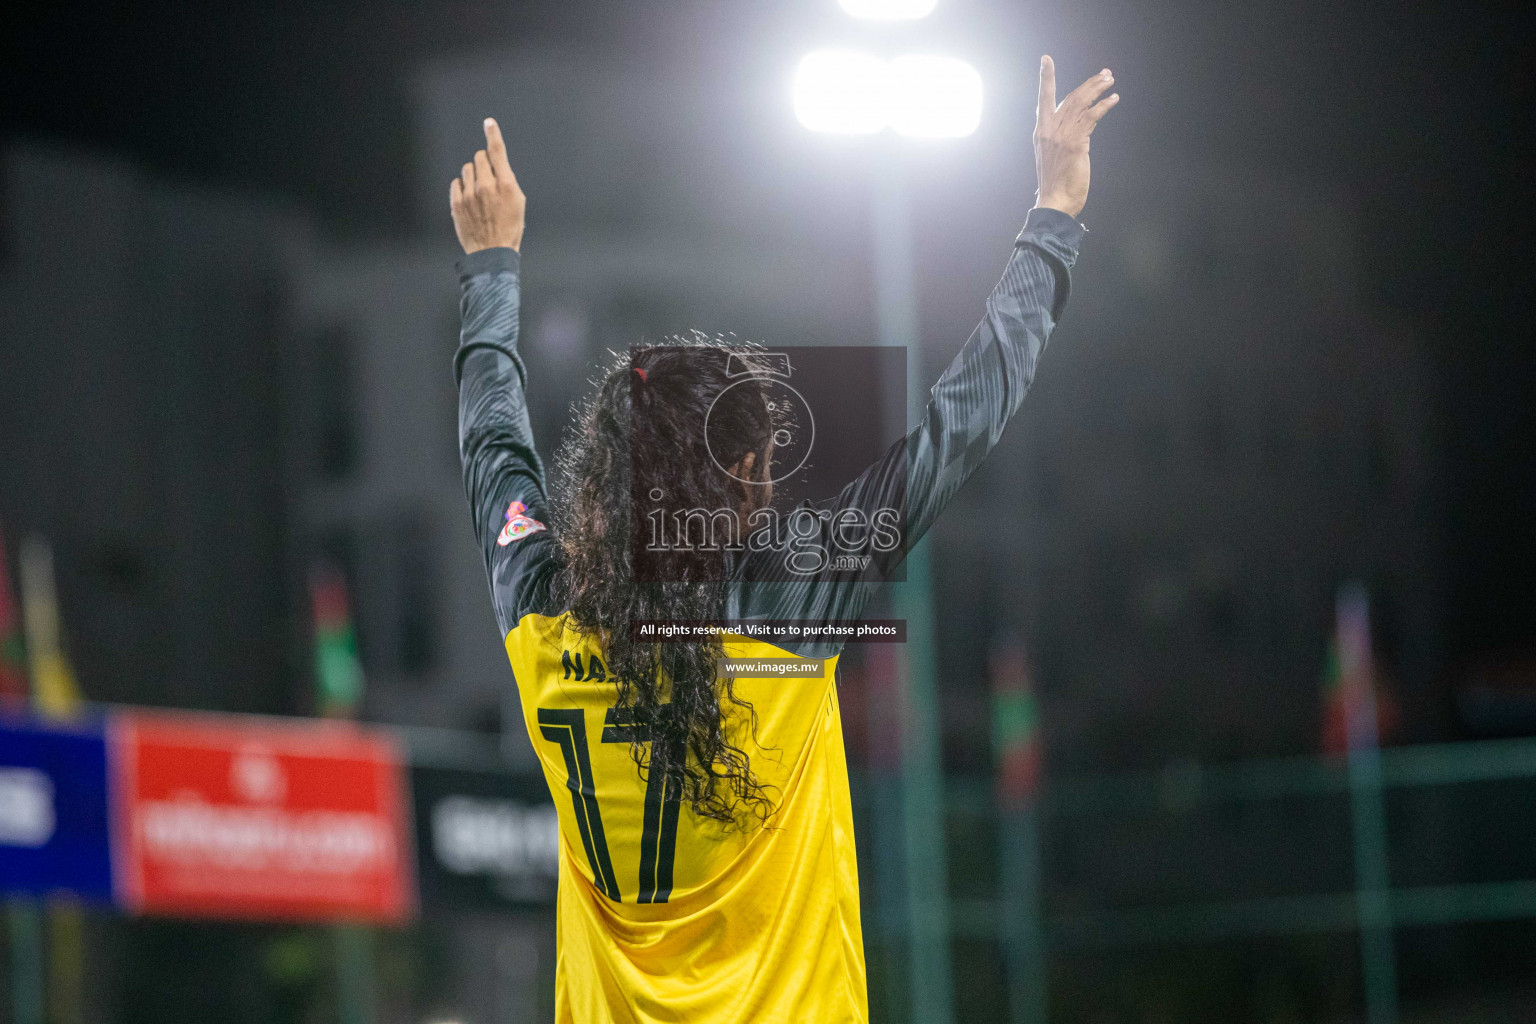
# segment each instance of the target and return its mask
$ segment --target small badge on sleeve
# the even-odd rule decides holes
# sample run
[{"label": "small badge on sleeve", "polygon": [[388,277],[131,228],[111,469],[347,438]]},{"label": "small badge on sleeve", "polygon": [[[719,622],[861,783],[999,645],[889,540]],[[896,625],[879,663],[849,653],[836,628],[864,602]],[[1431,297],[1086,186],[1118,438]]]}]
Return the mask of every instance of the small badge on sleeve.
[{"label": "small badge on sleeve", "polygon": [[506,523],[502,528],[497,539],[497,544],[504,547],[529,535],[546,529],[544,524],[526,515],[527,508],[523,502],[514,500],[510,504],[505,514]]}]

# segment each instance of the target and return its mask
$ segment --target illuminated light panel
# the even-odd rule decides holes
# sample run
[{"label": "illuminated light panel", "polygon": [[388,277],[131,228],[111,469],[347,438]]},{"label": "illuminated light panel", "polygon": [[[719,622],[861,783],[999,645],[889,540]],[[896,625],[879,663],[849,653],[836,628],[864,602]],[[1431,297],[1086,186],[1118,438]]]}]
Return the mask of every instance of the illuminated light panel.
[{"label": "illuminated light panel", "polygon": [[936,5],[936,0],[840,0],[840,5],[845,12],[854,17],[881,20],[915,20],[925,17],[931,13]]},{"label": "illuminated light panel", "polygon": [[846,51],[819,51],[807,55],[801,60],[794,77],[793,93],[795,114],[802,125],[813,131],[840,134],[876,134],[888,124],[888,67],[886,62],[869,55]]},{"label": "illuminated light panel", "polygon": [[983,96],[982,78],[971,64],[955,58],[926,55],[907,55],[888,61],[854,51],[826,51],[813,52],[802,59],[793,79],[794,110],[800,123],[813,131],[840,134],[869,135],[890,128],[903,135],[922,138],[957,138],[973,134],[980,124]]},{"label": "illuminated light panel", "polygon": [[960,59],[938,56],[910,55],[897,58],[890,63],[887,74],[888,124],[901,135],[928,138],[956,138],[972,135],[977,129],[981,119],[983,88],[981,77],[973,66]]}]

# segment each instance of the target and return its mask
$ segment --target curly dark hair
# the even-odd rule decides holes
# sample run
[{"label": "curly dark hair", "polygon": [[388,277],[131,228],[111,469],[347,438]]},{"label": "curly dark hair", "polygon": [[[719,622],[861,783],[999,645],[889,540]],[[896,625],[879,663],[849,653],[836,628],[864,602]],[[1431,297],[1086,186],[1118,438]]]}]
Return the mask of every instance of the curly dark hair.
[{"label": "curly dark hair", "polygon": [[[719,639],[639,643],[631,634],[630,622],[645,620],[711,620],[723,618],[730,560],[741,545],[740,513],[761,507],[776,418],[757,376],[753,375],[754,346],[696,335],[620,353],[598,376],[555,460],[555,532],[564,556],[555,586],[576,630],[602,647],[622,717],[649,727],[632,731],[632,754],[642,778],[657,770],[676,783],[695,814],[729,825],[767,822],[772,801],[752,770],[748,754],[728,739],[728,716],[738,716],[755,733],[757,719],[751,703],[736,696],[731,679],[718,680],[716,659],[724,655]],[[657,551],[647,542],[658,514],[668,522],[692,509],[703,532],[698,544]],[[718,544],[709,543],[712,510],[730,510],[721,522],[738,526]],[[728,471],[756,452],[754,471],[765,479],[739,478]]]}]

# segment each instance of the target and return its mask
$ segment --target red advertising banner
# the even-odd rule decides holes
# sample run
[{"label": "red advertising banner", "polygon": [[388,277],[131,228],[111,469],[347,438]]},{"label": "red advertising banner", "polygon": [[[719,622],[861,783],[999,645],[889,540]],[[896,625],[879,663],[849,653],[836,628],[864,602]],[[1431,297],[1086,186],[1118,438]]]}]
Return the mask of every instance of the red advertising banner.
[{"label": "red advertising banner", "polygon": [[294,722],[174,713],[133,712],[117,716],[113,726],[115,864],[120,900],[131,911],[172,915],[278,919],[344,919],[401,922],[415,907],[412,861],[401,755],[389,735],[338,722]]}]

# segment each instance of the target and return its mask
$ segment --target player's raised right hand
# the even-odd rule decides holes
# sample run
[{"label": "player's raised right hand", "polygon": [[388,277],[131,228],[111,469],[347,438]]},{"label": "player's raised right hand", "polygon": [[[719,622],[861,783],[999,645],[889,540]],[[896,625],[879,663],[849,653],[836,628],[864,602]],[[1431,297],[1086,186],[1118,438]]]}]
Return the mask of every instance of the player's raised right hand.
[{"label": "player's raised right hand", "polygon": [[1090,180],[1089,138],[1097,124],[1120,99],[1117,93],[1104,98],[1098,98],[1115,81],[1109,69],[1105,69],[1076,88],[1058,105],[1055,99],[1055,70],[1051,57],[1045,56],[1041,61],[1038,109],[1034,140],[1038,185],[1037,207],[1057,209],[1077,218],[1086,202]]},{"label": "player's raised right hand", "polygon": [[473,161],[464,165],[460,176],[453,179],[450,189],[451,212],[459,242],[466,253],[497,247],[508,247],[519,251],[524,229],[526,199],[509,165],[505,145],[496,121],[488,117],[483,124],[488,147],[476,153]]}]

